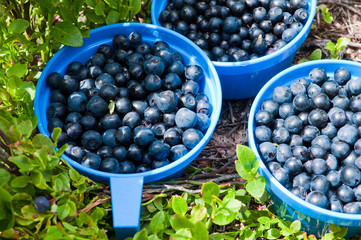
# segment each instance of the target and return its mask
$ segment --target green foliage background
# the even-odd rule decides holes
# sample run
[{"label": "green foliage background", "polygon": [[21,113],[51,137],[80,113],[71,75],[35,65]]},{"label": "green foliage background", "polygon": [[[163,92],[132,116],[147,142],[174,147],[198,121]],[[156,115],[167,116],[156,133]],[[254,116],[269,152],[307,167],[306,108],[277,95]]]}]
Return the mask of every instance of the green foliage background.
[{"label": "green foliage background", "polygon": [[[150,1],[129,0],[0,0],[0,164],[0,238],[9,239],[115,239],[112,223],[109,186],[96,183],[80,174],[60,158],[66,146],[56,151],[56,140],[61,130],[56,128],[53,133],[55,143],[36,130],[37,120],[34,115],[33,104],[36,83],[42,70],[51,57],[64,45],[81,46],[84,38],[89,36],[90,30],[103,25],[126,21],[149,21],[150,13]],[[268,239],[316,239],[300,230],[300,221],[288,222],[278,217],[267,204],[268,197],[265,187],[265,180],[257,174],[258,162],[250,149],[244,146],[238,146],[237,151],[238,160],[234,163],[238,173],[246,182],[237,181],[224,185],[192,181],[195,190],[179,190],[158,195],[142,205],[142,229],[133,239],[215,239],[254,239],[261,237]],[[50,203],[50,210],[43,213],[37,213],[33,203],[36,196],[46,196]],[[325,235],[324,239],[343,239],[346,231],[334,225],[332,233]]]}]

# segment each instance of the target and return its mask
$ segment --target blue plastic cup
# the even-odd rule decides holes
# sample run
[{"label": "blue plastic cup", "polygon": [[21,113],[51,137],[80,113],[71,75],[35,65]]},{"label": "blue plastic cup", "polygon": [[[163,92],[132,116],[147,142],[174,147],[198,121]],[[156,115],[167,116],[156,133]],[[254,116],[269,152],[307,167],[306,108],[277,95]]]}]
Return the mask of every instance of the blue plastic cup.
[{"label": "blue plastic cup", "polygon": [[267,189],[274,203],[272,208],[283,218],[291,221],[300,220],[302,225],[303,230],[318,237],[322,236],[329,230],[330,224],[334,224],[349,228],[347,237],[351,237],[361,233],[361,214],[350,214],[334,212],[311,204],[299,198],[293,194],[277,181],[267,168],[261,158],[258,146],[255,140],[254,132],[256,125],[254,119],[256,114],[260,109],[262,102],[267,99],[271,99],[273,91],[277,86],[289,86],[299,78],[304,78],[309,79],[308,74],[312,69],[317,67],[325,69],[328,76],[333,78],[334,73],[337,68],[343,67],[349,70],[352,75],[352,80],[361,77],[361,64],[356,62],[341,60],[317,60],[296,65],[285,70],[273,77],[260,91],[257,95],[251,107],[248,124],[249,147],[255,152],[257,159],[260,159],[259,173],[266,178],[267,184]]},{"label": "blue plastic cup", "polygon": [[[307,0],[307,8],[309,16],[301,32],[290,42],[286,46],[275,52],[266,56],[261,57],[257,59],[240,62],[219,62],[213,61],[221,82],[223,99],[242,99],[256,96],[258,92],[268,80],[281,71],[291,66],[297,51],[309,34],[316,10],[316,0]],[[151,7],[151,16],[153,24],[160,26],[159,17],[162,11],[165,9],[169,2],[168,0],[153,0]]]},{"label": "blue plastic cup", "polygon": [[113,222],[116,233],[118,239],[123,239],[134,235],[140,228],[140,212],[143,184],[167,178],[178,176],[184,173],[184,169],[194,160],[207,144],[210,139],[218,121],[220,113],[222,100],[221,89],[218,75],[212,63],[202,51],[193,43],[181,35],[165,28],[149,24],[129,23],[124,23],[105,26],[95,29],[90,32],[90,37],[84,39],[84,43],[82,47],[64,47],[54,55],[45,68],[37,84],[35,101],[34,103],[35,113],[38,119],[38,128],[43,135],[51,136],[47,128],[48,122],[46,115],[46,111],[49,105],[49,98],[51,89],[46,85],[46,79],[49,74],[53,72],[58,72],[65,75],[66,68],[72,61],[78,61],[85,63],[92,55],[96,53],[98,47],[103,44],[107,44],[112,45],[112,39],[117,34],[124,34],[128,36],[130,33],[135,31],[141,33],[143,41],[152,44],[157,41],[161,40],[167,42],[172,49],[180,53],[183,57],[185,64],[197,64],[203,67],[205,77],[200,84],[201,91],[204,91],[213,107],[213,111],[210,117],[211,123],[202,140],[188,153],[183,157],[173,162],[166,166],[146,172],[129,174],[119,174],[109,173],[91,169],[83,166],[65,155],[61,156],[78,171],[96,181],[110,183],[113,217]]}]

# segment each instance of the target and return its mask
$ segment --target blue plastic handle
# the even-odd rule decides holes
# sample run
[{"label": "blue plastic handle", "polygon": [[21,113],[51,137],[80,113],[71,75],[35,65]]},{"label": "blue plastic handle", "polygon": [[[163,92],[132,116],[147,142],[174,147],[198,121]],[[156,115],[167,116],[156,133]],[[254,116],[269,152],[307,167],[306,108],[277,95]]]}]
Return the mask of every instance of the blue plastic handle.
[{"label": "blue plastic handle", "polygon": [[143,177],[131,177],[127,178],[112,177],[110,180],[111,196],[113,216],[113,225],[116,233],[117,239],[123,240],[128,237],[133,237],[134,234],[140,230],[140,211],[142,195],[143,185],[144,180]]}]

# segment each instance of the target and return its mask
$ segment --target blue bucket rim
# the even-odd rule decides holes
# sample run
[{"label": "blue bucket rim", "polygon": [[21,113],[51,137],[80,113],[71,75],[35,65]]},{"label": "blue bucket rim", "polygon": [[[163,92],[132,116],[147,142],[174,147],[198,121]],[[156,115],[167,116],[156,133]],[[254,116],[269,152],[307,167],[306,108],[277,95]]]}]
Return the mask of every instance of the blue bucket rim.
[{"label": "blue bucket rim", "polygon": [[[318,67],[322,67],[322,65],[327,64],[331,65],[336,64],[341,64],[345,67],[348,65],[352,65],[361,69],[361,63],[351,61],[347,60],[341,60],[327,59],[325,60],[316,60],[302,63],[298,64],[286,69],[275,76],[266,83],[259,92],[253,101],[249,116],[248,125],[248,129],[249,145],[256,155],[257,159],[260,159],[259,171],[261,171],[265,174],[268,181],[270,185],[275,187],[270,187],[270,190],[279,197],[279,192],[290,201],[286,201],[285,199],[282,199],[286,204],[299,211],[298,205],[301,205],[317,219],[317,216],[330,217],[332,221],[339,221],[340,223],[348,221],[361,221],[361,214],[352,214],[335,212],[327,209],[322,208],[312,204],[305,201],[293,194],[274,178],[274,177],[269,171],[263,161],[259,153],[257,148],[253,130],[255,126],[254,121],[254,117],[257,109],[256,108],[262,100],[263,95],[268,89],[272,85],[280,79],[282,79],[284,76],[297,70],[311,66]],[[301,212],[308,216],[311,215],[303,212]],[[277,189],[277,193],[273,190]],[[354,226],[352,225],[346,225],[349,226]]]},{"label": "blue bucket rim", "polygon": [[[97,177],[106,178],[115,178],[144,177],[145,183],[148,177],[155,175],[159,175],[168,171],[174,173],[174,168],[178,171],[189,165],[195,159],[191,157],[199,150],[199,146],[205,146],[210,139],[217,125],[221,110],[222,100],[221,102],[222,96],[220,81],[216,70],[209,58],[198,48],[198,46],[187,38],[180,34],[163,27],[145,23],[131,23],[127,22],[125,23],[120,23],[103,26],[90,31],[90,36],[99,32],[109,29],[128,27],[150,28],[158,31],[162,31],[167,34],[175,36],[195,48],[208,64],[209,70],[209,75],[214,78],[214,94],[219,97],[220,101],[215,100],[213,106],[212,116],[218,120],[216,121],[212,121],[207,131],[201,141],[190,151],[186,155],[179,159],[163,167],[145,172],[141,173],[122,174],[118,173],[110,173],[97,170],[86,167],[73,160],[64,154],[60,156],[77,169]],[[44,76],[49,74],[50,65],[57,61],[64,51],[69,48],[74,48],[69,46],[64,46],[50,59],[43,71],[38,81],[40,83],[46,80]],[[41,97],[37,93],[34,100],[34,105],[35,115],[39,118],[40,115],[39,108],[35,106],[40,105]],[[45,127],[47,127],[38,123],[39,132],[43,134],[46,132]],[[39,92],[41,85],[37,83],[36,92]],[[163,177],[166,177],[172,174],[169,174]]]},{"label": "blue bucket rim", "polygon": [[[236,62],[224,62],[212,61],[213,64],[217,67],[247,67],[248,65],[255,64],[270,60],[281,55],[302,39],[302,38],[307,32],[311,27],[316,11],[317,0],[308,0],[312,2],[311,3],[310,6],[311,10],[307,20],[306,23],[303,28],[292,41],[288,43],[282,48],[268,55],[260,57],[256,59],[251,59],[246,61]],[[156,26],[161,26],[161,25],[158,19],[159,16],[155,16],[154,11],[155,13],[155,8],[157,8],[157,2],[160,1],[169,1],[167,0],[154,0],[152,1],[151,10],[151,17],[153,24],[158,25]]]}]

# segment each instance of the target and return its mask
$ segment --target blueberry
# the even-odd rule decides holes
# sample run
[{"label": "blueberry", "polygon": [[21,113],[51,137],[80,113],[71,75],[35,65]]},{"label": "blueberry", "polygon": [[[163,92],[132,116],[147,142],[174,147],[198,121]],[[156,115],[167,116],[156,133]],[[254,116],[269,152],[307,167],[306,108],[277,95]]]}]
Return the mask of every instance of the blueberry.
[{"label": "blueberry", "polygon": [[294,12],[293,16],[295,20],[300,22],[304,24],[307,20],[308,16],[308,12],[304,8],[300,8],[298,9]]},{"label": "blueberry", "polygon": [[338,94],[339,90],[339,87],[335,80],[326,80],[322,85],[322,89],[329,98],[333,98],[334,97]]},{"label": "blueberry", "polygon": [[304,85],[298,82],[295,82],[291,84],[290,89],[292,93],[293,96],[295,96],[299,94],[306,94],[307,89],[306,88]]},{"label": "blueberry", "polygon": [[87,106],[87,110],[90,114],[95,116],[96,117],[100,117],[104,115],[105,115],[108,110],[108,105],[104,99],[98,96],[94,96],[88,101]]},{"label": "blueberry", "polygon": [[149,155],[155,159],[156,160],[161,160],[167,158],[169,154],[170,150],[170,146],[167,144],[166,144],[159,140],[155,140],[149,145],[148,149]]},{"label": "blueberry", "polygon": [[336,193],[337,198],[343,202],[344,203],[348,203],[353,201],[355,197],[355,194],[351,187],[348,186],[344,184],[341,185],[341,186],[337,188]]},{"label": "blueberry", "polygon": [[50,103],[58,102],[59,103],[66,104],[67,100],[67,96],[62,93],[59,89],[53,89],[52,91],[51,89],[50,98]]},{"label": "blueberry", "polygon": [[166,90],[161,92],[155,96],[155,103],[158,108],[163,112],[165,113],[169,113],[173,112],[176,108],[178,103],[178,98],[174,92],[170,90]]},{"label": "blueberry", "polygon": [[150,144],[154,139],[155,136],[152,130],[146,127],[142,126],[139,126],[134,129],[133,139],[134,143],[140,146],[146,146]]},{"label": "blueberry", "polygon": [[303,188],[307,191],[311,190],[310,189],[311,183],[311,178],[307,173],[303,172],[299,173],[301,174],[296,175],[293,179],[292,186],[294,187],[298,187]]},{"label": "blueberry", "polygon": [[113,100],[117,97],[119,89],[114,85],[110,84],[105,84],[100,88],[99,92],[99,96],[103,98],[106,102],[110,102],[108,101]]},{"label": "blueberry", "polygon": [[184,73],[186,78],[190,80],[196,81],[196,82],[200,81],[203,77],[204,73],[203,74],[203,70],[200,66],[196,65],[190,65],[185,67],[185,71]]},{"label": "blueberry", "polygon": [[281,164],[278,162],[271,161],[270,163],[269,161],[267,165],[272,174],[274,174],[274,172],[280,168],[281,168]]},{"label": "blueberry", "polygon": [[114,173],[118,173],[120,169],[119,164],[117,160],[118,159],[112,158],[107,158],[103,160],[102,161],[100,165],[99,170],[106,172]]},{"label": "blueberry", "polygon": [[72,139],[77,139],[81,136],[83,132],[82,127],[80,123],[70,123],[65,126],[65,131],[68,137]]},{"label": "blueberry", "polygon": [[295,134],[291,135],[291,137],[289,143],[290,147],[293,148],[296,146],[303,146],[303,140],[301,136],[296,134]]},{"label": "blueberry", "polygon": [[338,95],[336,96],[335,96],[332,100],[333,107],[342,108],[340,109],[346,110],[348,109],[350,101],[346,96],[342,95]]},{"label": "blueberry", "polygon": [[46,114],[48,119],[55,118],[63,119],[65,118],[67,114],[67,110],[64,104],[56,102],[57,103],[50,103],[50,104],[47,110]]},{"label": "blueberry", "polygon": [[307,91],[308,96],[311,98],[311,99],[315,97],[317,95],[321,93],[322,93],[322,88],[318,85],[314,83],[312,83],[308,86]]},{"label": "blueberry", "polygon": [[289,183],[289,172],[285,169],[281,167],[282,168],[277,169],[274,173],[274,176],[278,182],[279,182],[283,185],[285,186],[285,185]]},{"label": "blueberry", "polygon": [[348,124],[346,124],[339,129],[337,133],[337,136],[340,141],[343,141],[351,145],[355,144],[355,143],[358,139],[358,133],[357,129],[354,125]]},{"label": "blueberry", "polygon": [[265,110],[259,110],[255,115],[255,121],[257,125],[266,125],[270,126],[273,121],[273,116],[269,111]]},{"label": "blueberry", "polygon": [[293,156],[299,159],[303,162],[307,160],[308,160],[309,156],[309,152],[307,148],[308,147],[302,146],[295,146],[292,150],[292,152]]},{"label": "blueberry", "polygon": [[133,173],[135,172],[135,168],[134,164],[130,161],[121,161],[123,162],[119,162],[119,173]]},{"label": "blueberry", "polygon": [[136,112],[128,112],[123,118],[122,122],[123,126],[127,126],[133,129],[137,126],[140,125],[140,121],[141,122],[139,114]]},{"label": "blueberry", "polygon": [[351,75],[350,71],[344,68],[341,67],[337,69],[336,70],[334,73],[334,78],[337,83],[341,85],[347,84],[346,83],[351,79]]},{"label": "blueberry", "polygon": [[332,142],[331,147],[331,151],[334,156],[339,159],[342,159],[348,155],[350,151],[350,147],[347,143],[340,141],[334,141],[336,142]]},{"label": "blueberry", "polygon": [[102,74],[95,79],[95,84],[96,88],[101,89],[102,86],[106,84],[109,84],[114,85],[115,83],[114,79],[111,75],[107,73],[104,73]]},{"label": "blueberry", "polygon": [[327,198],[323,193],[316,191],[311,191],[306,197],[306,202],[308,202],[319,207],[326,208],[328,207],[329,203],[328,199]]},{"label": "blueberry", "polygon": [[83,129],[86,130],[95,130],[98,124],[97,119],[93,116],[89,115],[85,115],[80,121],[80,125],[81,124]]},{"label": "blueberry", "polygon": [[307,195],[307,191],[303,188],[299,187],[292,187],[290,191],[295,195],[300,198],[304,200],[305,199]]},{"label": "blueberry", "polygon": [[269,162],[275,160],[277,155],[277,147],[273,144],[270,142],[264,142],[259,145],[259,149],[262,157],[264,160],[264,161]]},{"label": "blueberry", "polygon": [[113,147],[117,146],[116,139],[117,130],[115,129],[109,129],[105,131],[102,136],[102,141],[104,145],[108,146],[113,148]]},{"label": "blueberry", "polygon": [[298,34],[297,30],[290,28],[286,29],[282,32],[282,39],[288,43],[289,42],[293,40],[297,35]]},{"label": "blueberry", "polygon": [[335,107],[331,109],[330,110],[328,113],[329,119],[332,124],[336,127],[340,127],[346,124],[347,123],[347,119],[346,114],[344,110],[336,107]]},{"label": "blueberry", "polygon": [[325,149],[322,147],[318,145],[313,145],[309,148],[310,156],[312,159],[319,158],[324,158],[324,157],[326,154],[326,149]]},{"label": "blueberry", "polygon": [[53,89],[58,89],[60,86],[61,79],[62,77],[59,73],[55,72],[50,73],[47,77],[46,80],[47,85],[51,87]]},{"label": "blueberry", "polygon": [[360,202],[361,198],[361,185],[359,184],[358,186],[354,188],[355,199],[359,202]]},{"label": "blueberry", "polygon": [[357,151],[351,151],[349,155],[345,158],[342,160],[342,164],[345,166],[350,166],[351,164],[351,166],[355,165],[356,160],[359,156],[360,155],[355,152]]},{"label": "blueberry", "polygon": [[356,96],[351,98],[350,100],[350,104],[349,107],[353,112],[357,112],[361,111],[361,94],[360,94]]},{"label": "blueberry", "polygon": [[340,176],[341,174],[341,179],[342,183],[348,186],[353,187],[357,186],[360,182],[361,175],[360,171],[357,167],[353,166],[345,166],[345,167],[341,169]]},{"label": "blueberry", "polygon": [[331,187],[338,187],[341,183],[341,177],[339,172],[334,170],[330,170],[332,171],[329,171],[326,177],[327,177],[327,179],[330,183]]},{"label": "blueberry", "polygon": [[321,129],[327,125],[328,120],[328,116],[326,112],[324,110],[320,109],[315,109],[311,111],[308,116],[308,120],[310,124],[320,129]]},{"label": "blueberry", "polygon": [[103,146],[101,147],[97,150],[96,154],[102,158],[100,159],[103,159],[113,157],[113,149],[111,147],[107,146]]},{"label": "blueberry", "polygon": [[330,101],[327,95],[323,93],[320,93],[313,97],[312,102],[313,109],[314,108],[318,108],[324,110],[328,110],[330,106]]},{"label": "blueberry", "polygon": [[255,139],[259,142],[267,142],[271,140],[272,132],[270,128],[265,126],[257,126],[254,133],[255,135]]},{"label": "blueberry", "polygon": [[41,213],[45,212],[50,208],[48,199],[44,196],[40,196],[36,198],[35,197],[34,204],[34,205],[36,209],[39,213]]},{"label": "blueberry", "polygon": [[311,182],[310,189],[312,191],[316,191],[321,192],[326,195],[330,187],[330,183],[326,177],[322,175],[318,175],[314,177]]},{"label": "blueberry", "polygon": [[272,99],[266,99],[268,100],[263,101],[261,105],[261,109],[267,111],[273,115],[273,117],[276,117],[278,115],[279,109],[279,104],[275,101]]},{"label": "blueberry", "polygon": [[180,11],[180,14],[181,18],[189,24],[194,22],[196,19],[197,15],[196,11],[193,7],[189,5],[185,5]]},{"label": "blueberry", "polygon": [[170,161],[174,161],[179,159],[184,156],[188,153],[188,149],[182,144],[178,144],[171,147],[169,157]]},{"label": "blueberry", "polygon": [[279,110],[279,116],[284,119],[286,119],[286,118],[295,114],[295,109],[292,103],[284,103],[280,105]]},{"label": "blueberry", "polygon": [[175,73],[179,75],[180,77],[184,72],[184,64],[183,66],[182,62],[178,61],[174,61],[167,69],[167,72],[171,73]]},{"label": "blueberry", "polygon": [[123,116],[132,110],[132,106],[131,101],[127,98],[119,98],[114,101],[115,105],[116,112],[121,116]]},{"label": "blueberry", "polygon": [[267,14],[268,19],[272,21],[272,23],[275,23],[281,21],[283,18],[283,10],[279,7],[272,7],[274,8],[270,8]]},{"label": "blueberry", "polygon": [[96,66],[103,67],[103,66],[105,62],[105,56],[101,53],[95,53],[95,54],[91,56],[89,61],[90,61],[91,66]]},{"label": "blueberry", "polygon": [[157,169],[165,166],[169,164],[170,163],[168,159],[166,157],[165,159],[159,160],[154,160],[152,164],[152,169]]},{"label": "blueberry", "polygon": [[131,160],[132,162],[139,163],[141,162],[144,152],[142,148],[136,144],[131,144],[128,149],[127,152],[127,159]]},{"label": "blueberry", "polygon": [[281,144],[277,147],[276,160],[281,163],[287,162],[286,161],[286,160],[292,157],[292,151],[290,146],[286,144]]},{"label": "blueberry", "polygon": [[87,152],[83,159],[82,158],[81,165],[94,169],[98,170],[101,162],[101,157],[96,154],[91,152]]},{"label": "blueberry", "polygon": [[316,137],[320,135],[320,130],[316,127],[311,125],[307,125],[302,129],[301,134],[302,139],[306,142],[310,142]]},{"label": "blueberry", "polygon": [[291,176],[294,176],[302,172],[302,163],[299,159],[294,157],[290,157],[285,161],[284,168],[288,171]]},{"label": "blueberry", "polygon": [[223,32],[228,33],[234,33],[240,28],[239,23],[235,17],[229,16],[223,20],[223,23],[222,28]]},{"label": "blueberry", "polygon": [[360,214],[361,212],[361,207],[359,202],[351,202],[344,205],[343,210],[344,213],[353,214]]},{"label": "blueberry", "polygon": [[316,158],[312,160],[311,165],[312,172],[317,175],[324,174],[326,172],[327,168],[327,164],[325,160],[320,158]]},{"label": "blueberry", "polygon": [[322,129],[321,131],[322,135],[325,135],[329,137],[329,139],[330,139],[334,138],[337,134],[337,129],[333,124],[329,122],[330,123],[326,123],[328,124],[323,128]]},{"label": "blueberry", "polygon": [[58,118],[50,118],[48,122],[48,127],[47,127],[49,132],[52,133],[54,128],[59,127],[59,128],[63,128],[64,124],[64,122]]},{"label": "blueberry", "polygon": [[273,100],[280,104],[287,102],[291,102],[292,100],[292,93],[290,89],[288,87],[284,86],[279,86],[274,89],[272,97],[273,97]]},{"label": "blueberry", "polygon": [[276,128],[272,133],[272,140],[276,143],[285,143],[289,141],[290,137],[289,131],[284,127],[279,127],[281,128]]}]

